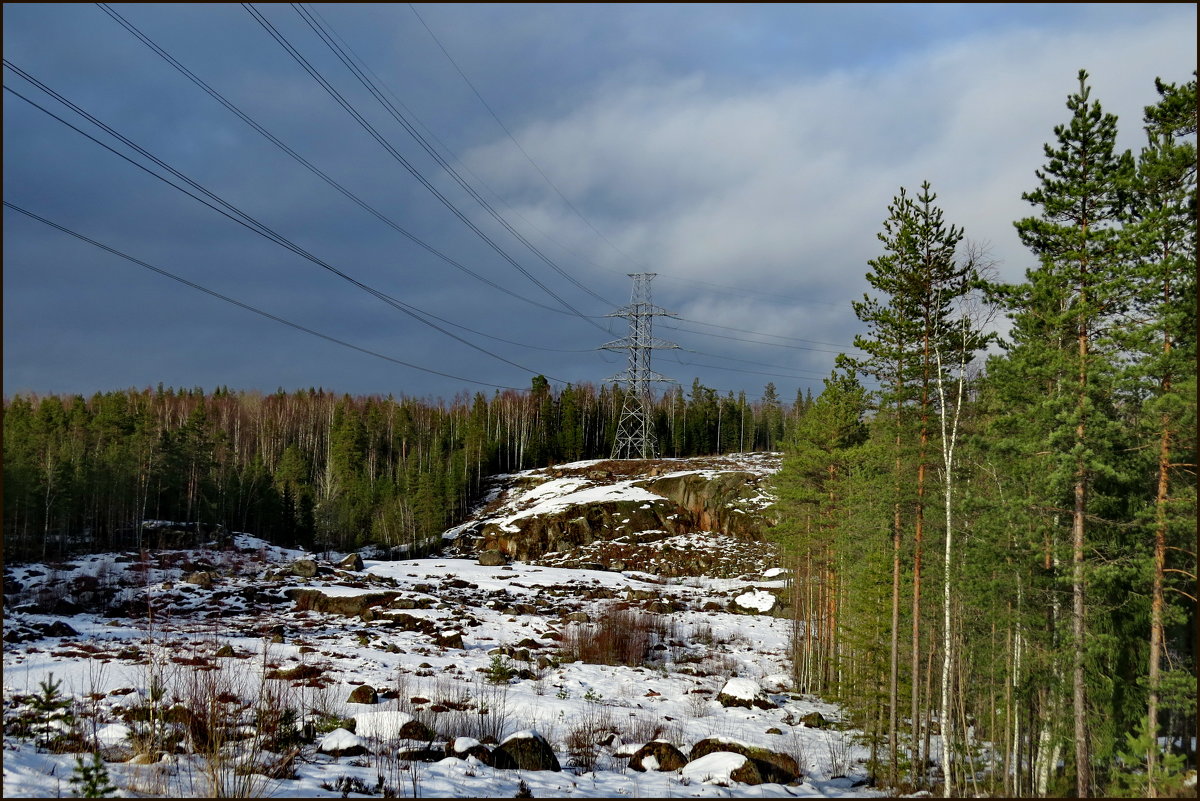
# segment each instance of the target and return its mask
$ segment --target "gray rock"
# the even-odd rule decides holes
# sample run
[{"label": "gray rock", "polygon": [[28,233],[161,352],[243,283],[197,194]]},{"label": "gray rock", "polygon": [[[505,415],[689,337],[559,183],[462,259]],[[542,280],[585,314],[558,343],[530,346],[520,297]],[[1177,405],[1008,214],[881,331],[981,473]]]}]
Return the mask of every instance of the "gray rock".
[{"label": "gray rock", "polygon": [[317,575],[318,569],[316,562],[310,559],[302,559],[294,561],[291,566],[291,570],[294,575],[304,578],[311,578]]},{"label": "gray rock", "polygon": [[357,553],[352,553],[348,555],[337,564],[337,567],[344,570],[361,571],[365,568],[361,556]]},{"label": "gray rock", "polygon": [[680,769],[688,762],[687,757],[677,748],[669,742],[661,740],[656,740],[644,745],[630,757],[629,768],[642,773],[648,769],[643,763],[649,757],[653,757],[657,765],[653,770],[670,772]]},{"label": "gray rock", "polygon": [[550,745],[542,736],[530,730],[526,730],[510,736],[492,752],[493,766],[502,769],[507,769],[560,771],[561,767]]},{"label": "gray rock", "polygon": [[507,559],[503,553],[497,549],[489,549],[480,553],[478,560],[478,564],[485,566],[502,566],[507,564]]}]

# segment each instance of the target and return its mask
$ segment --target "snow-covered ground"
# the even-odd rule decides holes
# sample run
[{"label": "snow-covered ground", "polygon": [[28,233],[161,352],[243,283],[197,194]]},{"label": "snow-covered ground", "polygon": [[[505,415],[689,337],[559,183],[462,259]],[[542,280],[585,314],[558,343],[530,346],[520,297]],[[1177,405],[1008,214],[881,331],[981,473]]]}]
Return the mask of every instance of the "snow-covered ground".
[{"label": "snow-covered ground", "polygon": [[[789,692],[788,619],[771,617],[787,574],[767,556],[754,571],[735,578],[662,578],[644,573],[573,569],[521,563],[487,567],[472,558],[433,557],[398,561],[365,560],[364,571],[335,569],[336,553],[315,577],[301,578],[291,564],[314,556],[241,534],[229,549],[82,556],[64,564],[5,567],[4,796],[71,795],[75,755],[49,753],[28,736],[29,700],[50,680],[75,702],[75,743],[80,750],[100,748],[120,795],[211,795],[212,773],[195,750],[199,701],[229,692],[227,715],[242,715],[243,737],[224,746],[230,762],[288,763],[284,779],[248,770],[224,779],[253,794],[286,797],[395,795],[437,797],[511,797],[524,787],[536,797],[824,797],[877,795],[864,785],[866,752],[831,703]],[[563,770],[504,769],[486,764],[509,737],[546,740]],[[733,778],[748,760],[738,750],[761,749],[795,760],[801,778],[788,783],[741,784]],[[703,740],[716,749],[674,770],[632,768],[630,757],[652,740],[666,740],[686,756]],[[295,737],[285,746],[264,744],[254,711],[264,696],[297,713]],[[616,624],[623,642],[644,638],[644,652],[631,664],[602,664],[590,647]],[[147,709],[160,709],[178,742],[164,751],[137,747]],[[555,503],[580,489],[563,478],[530,489],[526,508]],[[351,692],[365,683],[379,703],[349,703]],[[704,548],[721,547],[722,535],[696,532]],[[163,688],[156,707],[151,701],[155,684]]]}]

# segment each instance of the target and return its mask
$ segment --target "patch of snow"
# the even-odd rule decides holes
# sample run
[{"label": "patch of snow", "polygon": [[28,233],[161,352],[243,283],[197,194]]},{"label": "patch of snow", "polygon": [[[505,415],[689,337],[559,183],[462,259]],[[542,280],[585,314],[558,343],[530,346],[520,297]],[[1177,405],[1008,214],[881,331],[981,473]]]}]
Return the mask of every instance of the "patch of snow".
[{"label": "patch of snow", "polygon": [[762,590],[758,590],[739,595],[734,600],[735,604],[744,609],[754,610],[763,613],[769,612],[775,606],[776,598],[772,593]]},{"label": "patch of snow", "polygon": [[400,711],[386,710],[359,713],[354,716],[355,724],[355,734],[361,737],[365,737],[381,739],[393,739],[400,736],[400,730],[414,719],[412,715]]},{"label": "patch of snow", "polygon": [[688,763],[681,769],[681,774],[685,779],[706,784],[733,784],[730,774],[743,767],[747,761],[747,756],[730,752],[712,752]]},{"label": "patch of snow", "polygon": [[763,693],[761,686],[755,681],[751,679],[740,677],[729,679],[721,690],[722,694],[735,698],[752,701],[756,698],[760,697]]},{"label": "patch of snow", "polygon": [[365,747],[364,741],[357,735],[343,728],[338,728],[325,735],[318,747],[319,751],[326,752],[346,750],[355,747]]}]

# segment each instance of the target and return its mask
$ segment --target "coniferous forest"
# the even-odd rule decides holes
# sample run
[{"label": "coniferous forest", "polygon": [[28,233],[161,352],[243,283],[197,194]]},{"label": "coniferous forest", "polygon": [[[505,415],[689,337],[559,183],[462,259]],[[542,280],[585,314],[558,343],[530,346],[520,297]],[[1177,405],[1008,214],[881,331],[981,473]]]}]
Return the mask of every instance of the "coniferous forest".
[{"label": "coniferous forest", "polygon": [[[789,432],[779,486],[782,521],[775,534],[792,550],[797,620],[794,662],[799,687],[840,698],[871,738],[875,773],[897,788],[920,783],[928,759],[950,767],[944,791],[952,794],[1165,796],[1181,792],[1181,777],[1195,766],[1196,702],[1196,85],[1158,84],[1159,101],[1145,109],[1145,144],[1138,155],[1116,150],[1117,119],[1103,112],[1081,74],[1034,183],[1024,195],[1030,213],[1015,226],[1036,263],[1019,285],[995,282],[985,255],[944,215],[928,182],[913,194],[902,188],[888,208],[867,278],[873,290],[853,307],[867,332],[858,338],[859,358],[844,357],[818,398]],[[985,333],[1005,321],[995,348]]]},{"label": "coniferous forest", "polygon": [[[941,206],[931,184],[900,189],[882,214],[877,257],[866,266],[870,291],[852,306],[863,331],[816,396],[783,403],[771,384],[760,398],[725,396],[696,382],[655,398],[654,417],[661,455],[671,457],[754,450],[784,450],[773,536],[782,546],[792,574],[793,664],[796,689],[839,700],[871,741],[871,773],[893,789],[926,787],[932,762],[943,766],[945,794],[1169,796],[1183,792],[1183,777],[1196,763],[1196,86],[1159,83],[1141,122],[1145,141],[1137,153],[1117,150],[1117,119],[1100,108],[1083,71],[1026,192],[1029,216],[1013,222],[1032,264],[1020,283],[999,283],[987,255]],[[4,399],[4,548],[9,559],[52,559],[77,550],[130,547],[144,520],[184,521],[254,533],[277,542],[343,550],[371,544],[419,551],[467,514],[488,475],[610,455],[624,396],[620,387],[569,386],[556,391],[539,375],[528,390],[462,396],[449,403],[399,397],[350,397],[328,391],[128,390],[73,397],[20,395]]]},{"label": "coniferous forest", "polygon": [[[275,393],[158,389],[97,393],[90,398],[20,395],[6,400],[4,421],[5,543],[9,559],[59,557],[70,551],[137,546],[140,520],[161,520],[252,532],[283,544],[345,550],[370,544],[420,550],[465,516],[486,477],[561,462],[610,457],[625,393],[620,387],[567,386],[556,394],[539,375],[528,392],[507,391],[458,397],[450,404],[405,398],[351,397],[317,389]],[[773,384],[753,403],[743,395],[722,397],[696,380],[687,396],[679,387],[659,398],[654,413],[662,456],[678,456],[779,448],[785,416]]]}]

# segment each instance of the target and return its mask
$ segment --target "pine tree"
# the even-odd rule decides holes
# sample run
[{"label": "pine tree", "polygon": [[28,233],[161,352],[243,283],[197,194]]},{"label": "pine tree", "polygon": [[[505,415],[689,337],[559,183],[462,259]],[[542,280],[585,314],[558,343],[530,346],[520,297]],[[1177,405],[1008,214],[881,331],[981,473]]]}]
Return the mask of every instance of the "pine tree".
[{"label": "pine tree", "polygon": [[[1015,340],[1016,347],[1031,349],[1035,359],[1045,360],[1055,380],[1054,393],[1045,401],[1054,407],[1049,443],[1053,450],[1053,474],[1064,483],[1068,496],[1071,549],[1071,678],[1077,796],[1088,797],[1093,791],[1088,725],[1085,665],[1087,627],[1085,559],[1089,513],[1089,490],[1099,473],[1112,473],[1111,454],[1107,452],[1113,440],[1112,421],[1098,413],[1111,393],[1115,354],[1109,324],[1128,301],[1128,275],[1123,271],[1124,259],[1122,229],[1124,195],[1133,162],[1129,154],[1116,152],[1117,119],[1103,112],[1098,102],[1091,101],[1086,71],[1079,71],[1079,89],[1066,100],[1072,119],[1054,129],[1056,145],[1045,145],[1046,166],[1036,172],[1040,186],[1022,197],[1040,210],[1040,215],[1015,222],[1020,239],[1039,258],[1039,267],[1027,272],[1025,285],[1005,293],[1017,320],[1033,314],[1050,336]],[[1047,499],[1053,508],[1059,499]]]},{"label": "pine tree", "polygon": [[1156,452],[1154,499],[1145,516],[1153,541],[1146,730],[1146,766],[1145,791],[1151,798],[1158,795],[1159,762],[1157,741],[1163,660],[1167,650],[1166,621],[1187,618],[1166,598],[1168,553],[1185,545],[1195,521],[1195,480],[1183,471],[1192,460],[1196,437],[1186,435],[1196,418],[1195,342],[1196,252],[1196,149],[1191,137],[1196,133],[1196,83],[1194,79],[1182,87],[1156,80],[1160,102],[1145,109],[1144,123],[1148,141],[1139,158],[1133,182],[1133,217],[1130,227],[1137,263],[1137,303],[1124,330],[1126,347],[1139,355],[1131,370],[1140,395],[1147,395],[1142,423],[1144,442]]}]

